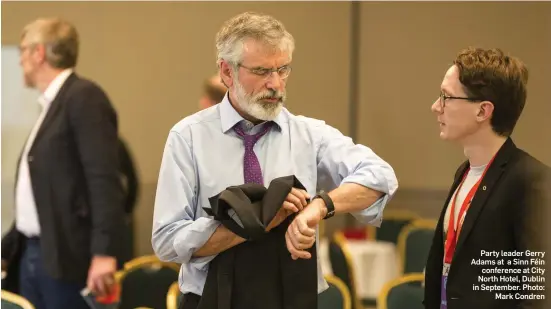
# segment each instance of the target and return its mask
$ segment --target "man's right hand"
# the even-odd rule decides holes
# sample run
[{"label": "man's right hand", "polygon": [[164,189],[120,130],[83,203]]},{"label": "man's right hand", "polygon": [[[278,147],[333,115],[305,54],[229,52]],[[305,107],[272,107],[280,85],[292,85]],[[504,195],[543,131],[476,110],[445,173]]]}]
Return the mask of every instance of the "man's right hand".
[{"label": "man's right hand", "polygon": [[88,274],[87,284],[87,288],[95,294],[99,296],[105,296],[111,294],[115,283],[113,278],[116,271],[116,258],[109,256],[105,256],[95,255],[92,259]]},{"label": "man's right hand", "polygon": [[267,232],[274,228],[283,222],[290,214],[299,212],[307,205],[310,198],[309,194],[305,190],[294,188],[292,188],[282,206],[274,218],[270,223],[266,229]]}]

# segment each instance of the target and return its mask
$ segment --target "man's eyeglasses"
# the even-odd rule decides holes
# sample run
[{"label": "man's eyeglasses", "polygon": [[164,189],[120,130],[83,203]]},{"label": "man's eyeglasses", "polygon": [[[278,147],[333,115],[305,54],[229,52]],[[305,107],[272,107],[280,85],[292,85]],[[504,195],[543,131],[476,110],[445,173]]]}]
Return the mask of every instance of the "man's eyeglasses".
[{"label": "man's eyeglasses", "polygon": [[459,100],[466,100],[472,102],[478,102],[485,101],[484,99],[476,98],[462,97],[448,96],[446,95],[442,92],[440,92],[439,99],[441,109],[445,108],[446,100],[454,100],[452,99]]},{"label": "man's eyeglasses", "polygon": [[278,74],[281,79],[287,79],[291,72],[291,68],[289,65],[285,65],[278,68],[270,68],[256,67],[252,68],[244,66],[243,65],[239,63],[238,66],[243,68],[247,70],[253,74],[263,78],[266,79],[274,72]]}]

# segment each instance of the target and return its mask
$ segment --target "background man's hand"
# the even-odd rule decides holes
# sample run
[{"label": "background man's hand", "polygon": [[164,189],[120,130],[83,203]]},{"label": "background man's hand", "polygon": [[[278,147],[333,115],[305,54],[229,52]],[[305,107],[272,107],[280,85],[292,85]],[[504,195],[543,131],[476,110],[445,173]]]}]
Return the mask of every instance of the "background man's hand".
[{"label": "background man's hand", "polygon": [[91,265],[89,269],[87,283],[87,288],[95,294],[101,296],[109,295],[112,291],[113,286],[115,282],[114,277],[116,270],[117,265],[115,257],[105,256],[94,256],[92,259]]}]

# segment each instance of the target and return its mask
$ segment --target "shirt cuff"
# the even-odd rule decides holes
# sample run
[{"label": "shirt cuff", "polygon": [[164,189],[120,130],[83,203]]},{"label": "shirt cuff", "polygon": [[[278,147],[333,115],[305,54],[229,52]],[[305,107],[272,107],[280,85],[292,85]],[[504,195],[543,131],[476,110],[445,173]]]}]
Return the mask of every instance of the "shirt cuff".
[{"label": "shirt cuff", "polygon": [[383,219],[383,212],[386,205],[389,200],[389,195],[385,194],[376,201],[370,206],[367,208],[357,212],[351,213],[357,220],[364,224],[373,225],[371,226],[380,227]]},{"label": "shirt cuff", "polygon": [[384,175],[383,181],[376,179],[373,181],[366,181],[366,177],[352,175],[343,179],[342,183],[355,183],[363,186],[383,193],[383,195],[371,205],[360,211],[351,213],[357,220],[364,224],[372,225],[376,227],[380,227],[383,219],[383,213],[384,209],[393,196],[396,191],[398,186],[396,178],[387,176],[389,175]]}]

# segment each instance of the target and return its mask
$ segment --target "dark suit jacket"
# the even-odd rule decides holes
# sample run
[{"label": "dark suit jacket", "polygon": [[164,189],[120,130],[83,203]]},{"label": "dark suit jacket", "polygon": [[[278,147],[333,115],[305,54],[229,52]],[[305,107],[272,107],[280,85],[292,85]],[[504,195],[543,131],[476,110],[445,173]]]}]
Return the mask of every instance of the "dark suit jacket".
[{"label": "dark suit jacket", "polygon": [[[492,251],[542,251],[542,241],[545,236],[541,234],[543,213],[549,201],[544,199],[544,191],[549,189],[549,168],[525,152],[517,148],[511,139],[508,139],[499,151],[481,183],[466,215],[449,273],[447,284],[447,303],[449,309],[479,308],[484,309],[535,308],[530,301],[496,299],[496,291],[473,290],[473,285],[480,286],[484,283],[479,281],[479,276],[490,277],[490,275],[481,273],[483,268],[492,268],[511,269],[519,266],[508,265],[508,258],[496,258],[481,256],[481,250]],[[441,282],[444,254],[444,244],[443,225],[448,223],[443,221],[447,206],[469,165],[467,161],[462,164],[456,172],[455,179],[439,219],[426,267],[424,304],[426,309],[440,309]],[[495,261],[497,266],[483,266],[471,265],[474,260]],[[498,286],[509,284],[505,282],[486,282],[485,285]],[[505,276],[509,277],[513,275],[497,273],[496,277]],[[497,260],[503,259],[504,266],[497,265]],[[511,292],[514,296],[516,291],[500,291],[506,294]],[[530,292],[519,290],[521,294]],[[513,286],[519,283],[508,283]]]},{"label": "dark suit jacket", "polygon": [[[210,199],[215,218],[229,229],[248,240],[217,255],[215,259],[209,263],[209,270],[198,309],[262,308],[267,309],[297,308],[306,309],[317,309],[317,267],[316,244],[307,250],[312,255],[311,259],[303,259],[293,260],[286,246],[285,235],[288,227],[295,215],[293,215],[269,232],[263,231],[273,219],[293,187],[304,190],[303,186],[293,175],[272,180],[268,189],[261,185],[253,184],[231,187]],[[232,208],[243,223],[243,228],[232,224],[224,212]]]},{"label": "dark suit jacket", "polygon": [[[106,94],[95,83],[71,74],[65,82],[54,99],[30,149],[28,156],[28,163],[41,231],[40,239],[45,271],[54,278],[60,278],[78,283],[85,283],[92,255],[102,255],[115,256],[116,248],[114,241],[118,236],[119,228],[123,223],[122,188],[119,175],[117,115]],[[9,262],[8,275],[12,290],[16,287],[17,265],[20,255],[23,235],[16,230],[15,225],[2,241],[2,258]]]}]

